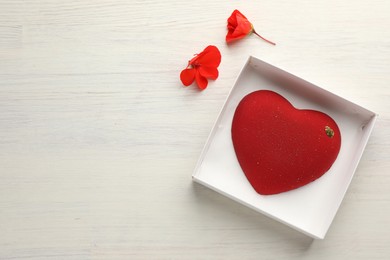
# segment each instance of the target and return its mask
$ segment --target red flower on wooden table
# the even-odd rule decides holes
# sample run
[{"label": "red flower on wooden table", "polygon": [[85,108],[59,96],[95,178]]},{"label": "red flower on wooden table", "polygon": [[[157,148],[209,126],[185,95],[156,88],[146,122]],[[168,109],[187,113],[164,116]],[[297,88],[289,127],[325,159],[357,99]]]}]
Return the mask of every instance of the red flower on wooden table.
[{"label": "red flower on wooden table", "polygon": [[258,34],[255,30],[252,24],[240,11],[236,10],[235,9],[229,18],[228,18],[227,22],[228,22],[227,26],[228,32],[226,36],[226,42],[228,43],[241,39],[250,34],[253,33],[262,39],[271,44],[275,45],[275,43],[268,40]]},{"label": "red flower on wooden table", "polygon": [[206,88],[208,84],[208,78],[213,80],[217,79],[219,74],[217,69],[221,61],[221,56],[220,52],[216,46],[209,45],[200,53],[190,60],[189,60],[187,68],[182,71],[180,75],[180,79],[185,86],[191,85],[195,80],[199,88],[202,90]]}]

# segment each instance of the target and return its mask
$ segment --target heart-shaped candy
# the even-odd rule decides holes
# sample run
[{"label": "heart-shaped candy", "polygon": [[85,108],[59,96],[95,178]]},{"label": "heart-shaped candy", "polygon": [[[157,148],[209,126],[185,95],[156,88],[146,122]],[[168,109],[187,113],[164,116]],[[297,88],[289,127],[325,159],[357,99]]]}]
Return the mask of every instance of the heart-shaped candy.
[{"label": "heart-shaped candy", "polygon": [[294,108],[290,102],[280,95],[272,91],[266,90],[259,90],[249,94],[242,99],[236,109],[233,119],[231,132],[235,152],[240,165],[249,182],[258,193],[264,195],[276,194],[301,187],[317,179],[328,171],[338,156],[341,144],[341,138],[340,131],[335,121],[328,115],[319,111]]}]

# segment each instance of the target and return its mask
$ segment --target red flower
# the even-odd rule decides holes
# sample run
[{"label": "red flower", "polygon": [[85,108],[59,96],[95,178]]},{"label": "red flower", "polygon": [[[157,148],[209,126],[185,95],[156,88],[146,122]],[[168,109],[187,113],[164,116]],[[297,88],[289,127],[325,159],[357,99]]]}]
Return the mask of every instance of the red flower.
[{"label": "red flower", "polygon": [[227,26],[228,32],[226,36],[226,42],[229,43],[233,41],[238,40],[252,33],[253,33],[267,42],[274,45],[276,44],[264,38],[258,34],[255,30],[253,26],[250,22],[240,11],[236,10],[234,10],[230,17],[227,19],[228,24]]},{"label": "red flower", "polygon": [[202,90],[206,88],[208,84],[208,79],[213,79],[213,80],[217,79],[219,74],[217,69],[221,61],[221,56],[220,52],[216,46],[208,45],[202,52],[198,54],[188,62],[187,68],[182,71],[180,75],[180,79],[185,86],[191,85],[195,80],[199,88]]}]

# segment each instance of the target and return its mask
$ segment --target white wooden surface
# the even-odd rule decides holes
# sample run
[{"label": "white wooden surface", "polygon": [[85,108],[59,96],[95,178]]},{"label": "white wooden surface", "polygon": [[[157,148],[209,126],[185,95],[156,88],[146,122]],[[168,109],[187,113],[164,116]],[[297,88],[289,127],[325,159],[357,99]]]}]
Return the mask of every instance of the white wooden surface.
[{"label": "white wooden surface", "polygon": [[[0,259],[389,259],[390,253],[390,129],[389,103],[390,89],[390,2],[386,0],[328,1],[283,0],[269,1],[196,1],[74,0],[70,1],[48,0],[0,0]],[[378,121],[348,192],[325,240],[315,241],[192,182],[191,174],[211,128],[236,78],[248,55],[253,55],[286,69],[312,82],[378,113]],[[207,90],[200,92],[193,86],[183,89],[178,76],[189,58],[210,44],[218,45],[222,54],[219,80],[210,83]],[[253,35],[229,47],[224,43],[226,20],[235,7],[247,15],[259,33],[278,44],[274,48]]]}]

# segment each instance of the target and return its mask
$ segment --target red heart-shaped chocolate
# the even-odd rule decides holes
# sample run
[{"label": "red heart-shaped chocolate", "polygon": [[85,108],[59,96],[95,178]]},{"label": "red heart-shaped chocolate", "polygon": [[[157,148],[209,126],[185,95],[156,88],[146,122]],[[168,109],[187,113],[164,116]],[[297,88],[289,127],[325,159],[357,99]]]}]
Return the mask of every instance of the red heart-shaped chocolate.
[{"label": "red heart-shaped chocolate", "polygon": [[341,144],[341,138],[340,131],[335,121],[329,116],[319,111],[294,108],[291,103],[280,95],[272,91],[260,90],[251,93],[243,98],[237,107],[232,121],[232,140],[238,161],[249,182],[258,193],[264,195],[276,194],[298,188],[315,180],[328,171],[338,156]]}]

